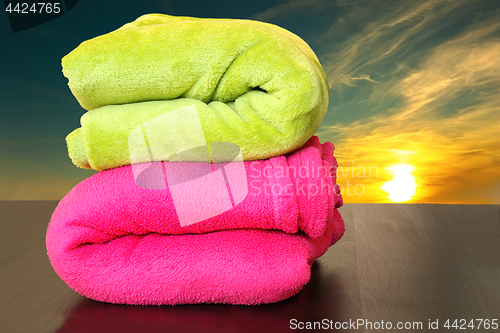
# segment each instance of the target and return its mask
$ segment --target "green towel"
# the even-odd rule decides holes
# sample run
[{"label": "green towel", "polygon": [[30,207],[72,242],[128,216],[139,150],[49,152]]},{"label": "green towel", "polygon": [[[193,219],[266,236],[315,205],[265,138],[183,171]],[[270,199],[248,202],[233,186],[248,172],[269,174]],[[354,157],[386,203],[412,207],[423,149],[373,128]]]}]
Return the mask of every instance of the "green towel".
[{"label": "green towel", "polygon": [[[303,145],[316,131],[325,115],[328,102],[328,85],[325,73],[314,53],[304,41],[290,32],[274,25],[250,20],[206,19],[149,14],[112,32],[84,42],[62,59],[63,73],[69,80],[69,87],[83,108],[91,111],[82,117],[82,127],[67,136],[68,149],[73,162],[80,167],[102,170],[131,164],[129,138],[132,131],[146,121],[167,112],[194,104],[206,142],[230,142],[238,145],[245,160],[264,159],[293,151]],[[174,140],[178,143],[190,138],[177,135],[165,139],[166,144]]]}]

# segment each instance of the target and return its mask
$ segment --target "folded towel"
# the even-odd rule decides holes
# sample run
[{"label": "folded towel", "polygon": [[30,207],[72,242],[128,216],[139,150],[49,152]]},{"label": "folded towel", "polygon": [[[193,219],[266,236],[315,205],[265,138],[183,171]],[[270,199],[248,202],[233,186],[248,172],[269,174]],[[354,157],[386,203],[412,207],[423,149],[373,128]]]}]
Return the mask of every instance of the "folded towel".
[{"label": "folded towel", "polygon": [[[98,332],[105,330],[110,333],[146,332],[151,333],[180,332],[254,332],[264,327],[264,332],[282,332],[291,318],[301,319],[311,313],[311,302],[317,301],[317,297],[322,291],[315,287],[320,281],[321,265],[315,263],[312,267],[310,282],[293,298],[274,306],[248,307],[218,305],[212,304],[208,306],[162,306],[158,307],[146,306],[132,306],[112,304],[83,299],[65,311],[65,321],[55,333]],[[332,302],[337,305],[343,301],[336,299],[328,299],[328,304],[320,304],[327,307]]]},{"label": "folded towel", "polygon": [[335,208],[332,218],[327,224],[327,229],[321,237],[313,239],[302,233],[292,234],[276,231],[253,229],[228,230],[196,235],[164,235],[153,233],[142,235],[131,234],[119,237],[91,228],[66,225],[61,220],[52,221],[47,234],[48,254],[55,271],[72,289],[89,298],[100,301],[122,304],[139,304],[146,305],[207,303],[256,304],[277,302],[295,294],[310,280],[310,267],[315,259],[322,255],[332,243],[334,226],[344,222]]},{"label": "folded towel", "polygon": [[[108,127],[117,126],[124,130],[130,120],[113,118],[116,123],[103,125],[103,132],[91,133],[85,128],[88,118],[100,117],[109,112],[133,118],[132,113],[146,113],[145,118],[163,109],[163,113],[191,104],[195,105],[207,142],[231,142],[240,145],[244,160],[266,159],[296,150],[306,142],[318,128],[326,113],[328,101],[328,83],[324,72],[315,54],[303,40],[286,30],[270,24],[247,20],[213,19],[200,19],[152,14],[145,15],[113,32],[86,41],[62,59],[63,73],[68,78],[71,90],[82,106],[87,110],[97,109],[99,115],[85,116],[82,120],[82,130],[78,130],[68,137],[68,144],[74,162],[81,167],[89,167],[99,170],[130,164],[125,150],[126,140],[113,141],[117,146],[117,151],[101,146]],[[137,103],[147,101],[164,101],[152,104]],[[176,141],[187,141],[182,137],[175,137]]]},{"label": "folded towel", "polygon": [[136,234],[156,233],[167,234],[206,233],[213,231],[244,228],[277,229],[289,233],[303,231],[311,237],[319,237],[324,233],[327,220],[331,215],[334,207],[342,205],[340,191],[335,179],[337,163],[333,156],[333,143],[320,144],[318,137],[312,137],[302,148],[288,156],[278,156],[268,160],[222,164],[194,162],[161,162],[121,167],[97,173],[79,184],[62,200],[53,218],[66,220],[74,226],[89,227],[121,236],[132,231]]},{"label": "folded towel", "polygon": [[[331,143],[320,144],[317,137],[313,137],[299,150],[287,156],[281,156],[265,161],[239,162],[214,165],[211,173],[201,174],[202,163],[168,162],[128,166],[100,172],[81,182],[62,199],[51,218],[47,234],[47,247],[49,258],[56,272],[71,288],[90,298],[113,303],[142,304],[219,303],[244,304],[255,304],[279,301],[297,293],[309,279],[312,262],[321,255],[343,235],[344,225],[337,208],[343,204],[335,180],[336,163]],[[179,171],[197,176],[191,180],[181,179]],[[229,197],[220,196],[222,188]]]}]

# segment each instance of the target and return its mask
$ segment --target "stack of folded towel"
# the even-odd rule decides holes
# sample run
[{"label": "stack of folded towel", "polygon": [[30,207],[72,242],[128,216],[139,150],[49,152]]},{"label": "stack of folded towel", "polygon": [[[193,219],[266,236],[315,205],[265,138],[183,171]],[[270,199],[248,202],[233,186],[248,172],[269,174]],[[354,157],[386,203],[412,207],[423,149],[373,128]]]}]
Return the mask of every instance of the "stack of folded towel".
[{"label": "stack of folded towel", "polygon": [[113,32],[84,42],[62,60],[63,70],[72,92],[87,112],[81,117],[81,126],[66,137],[69,154],[75,165],[100,171],[74,187],[60,202],[52,216],[46,236],[48,255],[57,274],[75,291],[95,300],[126,304],[170,304],[203,303],[255,304],[280,301],[297,293],[309,280],[311,264],[344,234],[344,223],[337,209],[343,204],[335,174],[337,166],[331,142],[321,144],[314,134],[325,115],[328,101],[328,85],[321,65],[308,45],[296,35],[274,25],[248,20],[202,19],[152,14],[145,15]]}]

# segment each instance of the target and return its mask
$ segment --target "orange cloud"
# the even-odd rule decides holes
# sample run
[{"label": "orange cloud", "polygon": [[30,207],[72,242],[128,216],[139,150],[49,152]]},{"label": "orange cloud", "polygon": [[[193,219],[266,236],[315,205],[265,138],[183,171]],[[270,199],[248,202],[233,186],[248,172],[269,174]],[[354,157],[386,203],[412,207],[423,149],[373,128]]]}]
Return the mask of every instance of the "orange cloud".
[{"label": "orange cloud", "polygon": [[[388,114],[380,114],[348,124],[339,124],[321,127],[318,134],[323,138],[336,142],[336,152],[340,167],[339,171],[351,167],[361,170],[371,166],[379,171],[376,176],[360,177],[352,173],[339,173],[339,183],[344,184],[358,184],[358,194],[363,186],[365,190],[362,195],[343,195],[346,202],[390,202],[388,195],[381,186],[394,178],[389,169],[392,165],[403,163],[415,167],[413,174],[418,186],[410,202],[485,203],[499,203],[499,197],[491,194],[500,184],[500,66],[500,40],[497,36],[500,29],[498,14],[495,20],[488,20],[472,27],[459,36],[434,48],[420,63],[419,67],[409,71],[405,77],[374,85],[370,98],[375,99],[389,95],[400,99],[403,103]],[[346,68],[350,68],[346,60]]]}]

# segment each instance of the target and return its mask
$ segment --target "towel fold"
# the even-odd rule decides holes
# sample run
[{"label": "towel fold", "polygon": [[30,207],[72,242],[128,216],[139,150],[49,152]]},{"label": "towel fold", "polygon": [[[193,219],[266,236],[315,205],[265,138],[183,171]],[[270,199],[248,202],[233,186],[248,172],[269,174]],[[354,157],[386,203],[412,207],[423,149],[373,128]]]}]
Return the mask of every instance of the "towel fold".
[{"label": "towel fold", "polygon": [[325,116],[328,100],[328,82],[316,56],[304,41],[287,30],[270,24],[247,20],[207,19],[152,14],[142,16],[112,32],[84,42],[62,59],[63,71],[72,92],[87,113],[82,116],[80,127],[67,136],[68,151],[74,165],[101,171],[78,184],[62,199],[51,217],[46,238],[48,256],[55,271],[72,289],[89,298],[110,303],[146,305],[209,303],[254,304],[276,302],[294,295],[309,281],[312,263],[344,234],[344,223],[337,209],[343,202],[336,180],[337,164],[331,143],[320,144],[319,139],[312,136]]},{"label": "towel fold", "polygon": [[[126,148],[127,140],[113,140],[116,149],[106,149],[102,144],[107,128],[122,133],[138,118],[150,117],[154,113],[172,111],[192,103],[196,107],[198,116],[208,142],[231,142],[240,145],[244,160],[264,159],[290,152],[302,146],[316,131],[326,113],[328,101],[328,83],[324,72],[315,54],[303,40],[286,30],[270,24],[248,20],[202,19],[155,14],[145,15],[113,32],[86,41],[62,59],[63,72],[74,95],[85,109],[99,111],[82,117],[82,130],[78,130],[68,137],[68,147],[75,165],[102,170],[130,164]],[[91,133],[85,128],[87,120],[105,117],[107,113],[119,114],[120,120],[113,118],[113,123],[95,120],[104,124],[104,129]],[[165,142],[188,141],[186,137],[174,137]]]},{"label": "towel fold", "polygon": [[329,141],[321,145],[317,137],[312,137],[302,148],[288,156],[279,156],[268,160],[222,164],[194,162],[161,162],[121,167],[97,173],[76,186],[61,202],[53,216],[70,221],[72,225],[91,227],[115,235],[124,234],[132,231],[137,234],[155,233],[172,234],[203,233],[220,230],[246,228],[277,229],[289,233],[303,231],[311,237],[318,237],[324,233],[327,219],[331,216],[332,208],[342,205],[340,191],[335,179],[337,164],[333,156],[333,145]]},{"label": "towel fold", "polygon": [[47,238],[49,258],[56,272],[72,289],[89,298],[110,303],[146,305],[210,303],[255,304],[278,302],[295,294],[310,280],[310,267],[316,258],[322,255],[332,243],[334,226],[344,222],[335,208],[332,218],[327,224],[327,229],[321,237],[313,239],[302,233],[292,234],[276,231],[253,229],[228,230],[196,235],[163,235],[155,233],[117,237],[86,227],[79,227],[51,222]]},{"label": "towel fold", "polygon": [[[313,137],[299,150],[287,156],[280,156],[264,161],[225,163],[168,162],[126,166],[98,173],[81,182],[62,199],[51,218],[47,234],[47,251],[55,271],[71,288],[92,299],[114,303],[141,304],[223,303],[238,304],[255,304],[279,301],[297,293],[309,279],[312,262],[321,255],[342,236],[345,227],[337,208],[343,205],[339,190],[335,183],[336,162],[331,143],[320,144],[317,137]],[[179,175],[184,173],[196,176],[186,179]],[[211,172],[203,173],[206,165],[210,166]],[[209,205],[203,200],[212,200]]]}]

